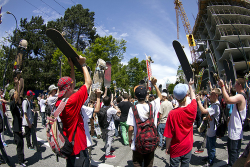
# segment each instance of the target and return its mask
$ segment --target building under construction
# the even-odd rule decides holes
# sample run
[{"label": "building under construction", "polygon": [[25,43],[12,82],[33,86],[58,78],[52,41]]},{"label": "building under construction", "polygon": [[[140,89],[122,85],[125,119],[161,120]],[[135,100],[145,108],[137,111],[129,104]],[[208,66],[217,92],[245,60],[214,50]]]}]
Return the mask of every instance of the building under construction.
[{"label": "building under construction", "polygon": [[193,28],[193,35],[197,42],[198,46],[195,51],[199,53],[199,57],[195,59],[203,62],[199,65],[205,68],[202,78],[202,82],[201,87],[205,87],[208,80],[210,80],[213,85],[217,81],[215,80],[217,75],[227,81],[231,80],[234,86],[236,77],[244,77],[244,75],[249,73],[249,69],[248,64],[250,53],[250,0],[199,0],[198,5],[198,12],[194,27]]}]

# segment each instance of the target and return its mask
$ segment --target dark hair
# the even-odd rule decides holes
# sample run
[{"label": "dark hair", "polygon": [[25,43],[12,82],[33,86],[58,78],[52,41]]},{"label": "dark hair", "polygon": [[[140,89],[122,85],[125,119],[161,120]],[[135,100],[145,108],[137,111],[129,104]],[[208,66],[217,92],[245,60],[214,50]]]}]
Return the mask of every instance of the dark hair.
[{"label": "dark hair", "polygon": [[109,96],[105,96],[103,99],[103,102],[105,106],[109,106],[111,101],[111,98]]},{"label": "dark hair", "polygon": [[238,83],[242,86],[242,89],[244,89],[245,81],[245,79],[243,78],[239,78],[237,79]]},{"label": "dark hair", "polygon": [[118,104],[119,103],[122,101],[122,97],[120,96],[118,96],[116,100]]},{"label": "dark hair", "polygon": [[124,99],[128,99],[129,97],[128,93],[124,93],[123,96]]},{"label": "dark hair", "polygon": [[230,91],[233,97],[234,96],[236,95],[236,90],[233,86],[233,89],[232,87]]}]

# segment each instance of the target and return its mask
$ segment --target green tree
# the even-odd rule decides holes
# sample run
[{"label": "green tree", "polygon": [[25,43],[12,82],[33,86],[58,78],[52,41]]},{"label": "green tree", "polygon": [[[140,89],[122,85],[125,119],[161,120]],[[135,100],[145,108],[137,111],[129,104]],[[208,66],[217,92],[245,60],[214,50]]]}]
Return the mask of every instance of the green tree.
[{"label": "green tree", "polygon": [[179,65],[178,68],[176,78],[176,82],[183,83],[185,82],[185,75],[182,69],[181,65]]},{"label": "green tree", "polygon": [[74,44],[78,51],[83,51],[90,43],[94,42],[95,38],[96,30],[94,26],[94,17],[95,13],[94,12],[90,12],[89,9],[84,9],[81,4],[77,4],[77,5],[67,9],[65,12],[64,17],[64,30],[66,33],[65,37],[70,39],[71,44]]},{"label": "green tree", "polygon": [[147,73],[146,62],[147,61],[143,60],[140,62],[139,62],[138,58],[134,57],[135,58],[130,59],[128,63],[127,68],[126,70],[129,78],[128,77],[130,85],[128,85],[133,87],[139,84],[140,80],[142,80],[146,75],[147,77]]},{"label": "green tree", "polygon": [[167,89],[169,93],[169,94],[173,94],[173,90],[175,86],[176,85],[171,83],[168,87],[168,89]]}]

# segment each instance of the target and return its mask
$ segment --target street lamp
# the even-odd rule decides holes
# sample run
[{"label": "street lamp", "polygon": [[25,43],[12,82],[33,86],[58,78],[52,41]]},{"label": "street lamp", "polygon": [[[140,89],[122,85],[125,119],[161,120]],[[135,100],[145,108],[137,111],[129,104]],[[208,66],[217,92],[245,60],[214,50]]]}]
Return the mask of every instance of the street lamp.
[{"label": "street lamp", "polygon": [[13,15],[15,19],[16,23],[16,27],[14,36],[14,40],[12,40],[10,47],[10,48],[7,58],[4,72],[3,79],[3,90],[5,86],[5,77],[7,69],[8,61],[11,49],[12,49],[12,46],[16,39],[17,27],[17,20],[15,16],[15,15],[8,11],[5,13]]}]

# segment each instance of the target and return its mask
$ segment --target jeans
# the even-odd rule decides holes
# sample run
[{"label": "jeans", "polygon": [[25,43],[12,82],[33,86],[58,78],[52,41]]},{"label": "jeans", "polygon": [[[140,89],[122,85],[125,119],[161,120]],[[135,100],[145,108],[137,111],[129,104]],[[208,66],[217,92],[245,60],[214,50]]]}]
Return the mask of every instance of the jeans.
[{"label": "jeans", "polygon": [[163,147],[164,143],[163,145],[163,135],[165,127],[165,123],[160,123],[158,126],[158,133],[160,137],[160,141],[159,146],[162,147]]},{"label": "jeans", "polygon": [[28,127],[30,126],[25,126],[25,133],[24,137],[26,138],[27,146],[28,148],[32,146],[30,141],[31,133],[31,128]]},{"label": "jeans", "polygon": [[142,166],[142,162],[144,162],[144,167],[151,167],[153,166],[154,156],[154,151],[150,153],[146,154],[142,154],[136,151],[133,151],[132,159],[134,167],[140,167]]},{"label": "jeans", "polygon": [[129,144],[128,137],[128,131],[129,125],[126,124],[126,122],[120,122],[122,134],[122,138],[123,138],[124,145],[128,145]]},{"label": "jeans", "polygon": [[24,144],[22,132],[14,132],[14,139],[15,143],[17,146],[16,151],[17,149],[18,163],[23,163],[24,161]]},{"label": "jeans", "polygon": [[4,126],[2,127],[6,127],[6,131],[9,136],[12,137],[13,137],[13,133],[12,132],[9,124],[8,117],[4,115]]},{"label": "jeans", "polygon": [[45,115],[47,114],[45,112],[41,112],[42,120],[42,125],[45,126],[46,122]]},{"label": "jeans", "polygon": [[190,152],[184,155],[179,157],[173,158],[170,157],[170,167],[179,167],[179,163],[181,162],[181,167],[189,167],[189,165],[191,158],[192,154],[191,151],[192,153],[192,149]]},{"label": "jeans", "polygon": [[208,137],[207,135],[207,143],[206,145],[208,157],[208,162],[211,166],[214,162],[214,160],[216,152],[216,146],[215,148],[216,140],[216,136],[212,137]]},{"label": "jeans", "polygon": [[241,147],[241,139],[237,140],[231,140],[229,137],[227,142],[228,152],[228,167],[231,167],[238,158],[240,153]]},{"label": "jeans", "polygon": [[112,143],[114,138],[113,139],[115,132],[115,130],[104,130],[106,134],[105,149],[106,147],[105,155],[107,155],[107,157],[110,153]]},{"label": "jeans", "polygon": [[9,159],[7,155],[4,147],[2,142],[1,135],[0,137],[0,148],[2,155],[1,154],[0,156],[2,156],[2,157],[6,163],[10,166],[12,166],[12,164]]}]

